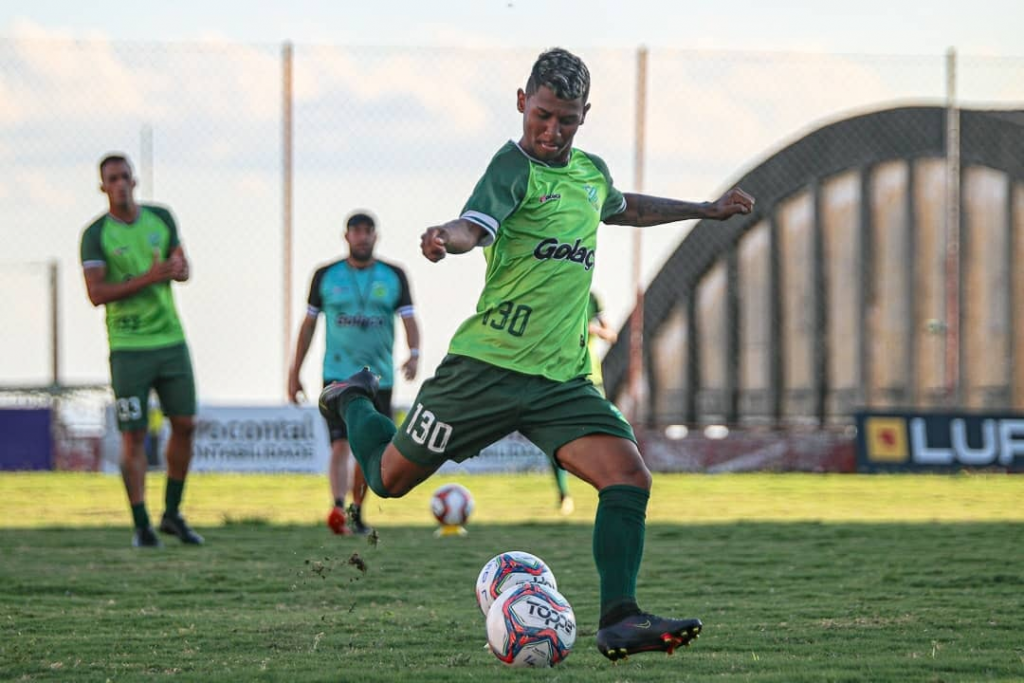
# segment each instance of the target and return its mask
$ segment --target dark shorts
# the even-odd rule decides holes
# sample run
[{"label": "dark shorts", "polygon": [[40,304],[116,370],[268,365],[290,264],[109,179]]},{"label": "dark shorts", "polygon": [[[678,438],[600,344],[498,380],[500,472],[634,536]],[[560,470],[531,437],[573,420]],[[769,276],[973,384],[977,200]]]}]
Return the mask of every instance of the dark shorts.
[{"label": "dark shorts", "polygon": [[[392,407],[392,388],[378,390],[374,403],[376,410],[389,418],[393,416]],[[347,439],[347,426],[339,417],[326,418],[331,442]],[[324,379],[324,387],[336,381],[342,381],[333,379]]]},{"label": "dark shorts", "polygon": [[115,350],[110,353],[111,382],[115,397],[115,409],[119,430],[123,432],[147,429],[148,417],[148,399],[151,388],[157,392],[163,414],[171,417],[196,415],[196,394],[193,370],[188,345],[182,344],[155,349],[133,350]]},{"label": "dark shorts", "polygon": [[631,426],[618,409],[600,393],[585,376],[561,382],[508,370],[464,356],[448,355],[439,366],[434,377],[425,382],[392,442],[405,458],[425,466],[437,466],[448,460],[460,462],[478,454],[482,449],[514,431],[518,431],[543,451],[557,464],[556,453],[561,446],[584,436],[597,433],[608,434],[637,442]]}]

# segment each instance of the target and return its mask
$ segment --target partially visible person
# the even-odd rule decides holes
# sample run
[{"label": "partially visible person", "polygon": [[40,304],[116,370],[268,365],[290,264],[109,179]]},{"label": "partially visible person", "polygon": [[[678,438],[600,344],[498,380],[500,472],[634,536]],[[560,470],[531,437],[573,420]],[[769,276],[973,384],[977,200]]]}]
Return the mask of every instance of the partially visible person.
[{"label": "partially visible person", "polygon": [[155,399],[151,392],[149,404],[146,434],[144,440],[144,449],[149,466],[159,466],[160,460],[158,451],[160,439],[160,434],[162,430],[164,422],[164,416],[158,400]]},{"label": "partially visible person", "polygon": [[612,345],[616,342],[618,337],[617,332],[604,320],[602,304],[596,294],[592,290],[589,295],[588,308],[588,350],[590,355],[591,367],[590,380],[603,395],[604,391],[602,365],[601,358],[598,352],[599,339]]},{"label": "partially visible person", "polygon": [[[288,394],[292,403],[299,403],[304,394],[299,374],[322,312],[327,324],[325,355],[323,361],[323,386],[345,378],[364,367],[369,367],[382,379],[374,404],[377,410],[390,417],[392,413],[394,318],[396,314],[402,319],[409,346],[409,358],[401,365],[405,378],[410,381],[416,377],[419,355],[419,333],[407,277],[401,268],[375,257],[374,250],[378,235],[375,218],[367,211],[356,211],[346,218],[345,239],[349,248],[348,256],[320,267],[314,272],[309,292],[307,313],[301,325],[288,378]],[[328,418],[331,443],[331,459],[328,473],[333,503],[326,523],[335,534],[369,534],[363,513],[366,485],[361,467],[355,463],[351,487],[352,503],[346,516],[345,499],[349,484],[350,453],[347,429],[343,420]]]},{"label": "partially visible person", "polygon": [[[588,307],[588,349],[591,365],[590,379],[596,389],[604,396],[602,365],[600,356],[597,349],[599,339],[609,343],[614,343],[617,339],[617,334],[611,326],[603,319],[603,310],[599,300],[595,293],[591,291],[589,296]],[[569,491],[567,471],[554,462],[553,470],[559,495],[559,504],[560,512],[564,515],[570,515],[575,511],[574,501]]]},{"label": "partially visible person", "polygon": [[179,511],[192,453],[196,408],[196,393],[190,353],[175,304],[171,283],[189,280],[189,266],[172,213],[165,207],[137,204],[134,199],[135,178],[127,156],[111,153],[100,162],[101,191],[107,195],[109,210],[91,223],[82,234],[80,254],[89,301],[95,306],[105,305],[110,355],[111,380],[122,447],[121,470],[134,522],[133,546],[147,549],[163,545],[152,527],[145,502],[146,448],[150,389],[155,390],[171,428],[166,450],[167,476],[164,511],[159,526],[161,532],[175,536],[185,544],[201,545],[205,540],[188,525]]}]

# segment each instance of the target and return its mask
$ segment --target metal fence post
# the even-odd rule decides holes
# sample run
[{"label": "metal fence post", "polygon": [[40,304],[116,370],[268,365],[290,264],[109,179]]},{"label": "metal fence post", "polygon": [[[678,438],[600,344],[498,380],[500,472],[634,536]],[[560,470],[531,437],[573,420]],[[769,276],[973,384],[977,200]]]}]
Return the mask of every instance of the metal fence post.
[{"label": "metal fence post", "polygon": [[[642,239],[642,229],[634,227],[633,232],[633,252],[632,279],[635,290],[635,305],[631,319],[629,347],[630,351],[629,372],[630,420],[635,423],[642,418],[641,402],[643,369],[643,358],[644,294],[641,269]],[[634,190],[639,193],[643,191],[643,174],[644,160],[646,112],[647,48],[639,47],[637,54],[637,78],[635,135]]]},{"label": "metal fence post", "polygon": [[945,267],[946,329],[945,342],[946,391],[948,405],[954,406],[959,404],[961,395],[960,310],[961,280],[960,245],[961,218],[960,211],[961,194],[960,139],[959,112],[956,102],[956,51],[951,46],[946,55],[947,96],[946,119],[946,184]]},{"label": "metal fence post", "polygon": [[282,201],[283,212],[282,221],[283,240],[282,257],[283,337],[284,367],[287,372],[291,354],[292,298],[293,198],[293,138],[292,91],[293,45],[289,42],[284,42],[282,49]]}]

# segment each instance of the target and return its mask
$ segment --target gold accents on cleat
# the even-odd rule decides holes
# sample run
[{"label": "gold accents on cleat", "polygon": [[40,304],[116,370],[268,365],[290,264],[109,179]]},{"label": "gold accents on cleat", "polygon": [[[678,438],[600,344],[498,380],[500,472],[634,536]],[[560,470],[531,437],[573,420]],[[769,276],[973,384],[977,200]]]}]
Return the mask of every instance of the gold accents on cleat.
[{"label": "gold accents on cleat", "polygon": [[627,648],[613,648],[604,653],[616,665],[621,661],[629,660]]}]

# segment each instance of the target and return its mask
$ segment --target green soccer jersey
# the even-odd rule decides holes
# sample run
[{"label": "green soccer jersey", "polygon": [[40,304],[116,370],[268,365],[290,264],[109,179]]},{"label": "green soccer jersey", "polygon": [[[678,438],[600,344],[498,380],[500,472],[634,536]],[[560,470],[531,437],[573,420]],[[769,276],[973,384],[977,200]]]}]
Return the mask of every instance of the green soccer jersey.
[{"label": "green soccer jersey", "polygon": [[[162,207],[144,205],[139,207],[139,215],[133,223],[126,224],[106,213],[85,229],[81,241],[81,259],[83,268],[106,267],[106,282],[123,282],[147,272],[153,264],[155,250],[165,260],[180,243],[174,219],[169,211]],[[108,302],[105,306],[109,342],[111,350],[160,348],[184,342],[184,332],[176,310],[170,281],[148,286],[126,299]]]},{"label": "green soccer jersey", "polygon": [[460,216],[481,226],[487,233],[484,252],[487,264],[485,284],[474,315],[462,324],[450,344],[449,352],[474,358],[504,368],[561,382],[591,372],[587,346],[588,302],[596,255],[597,228],[601,220],[625,210],[625,197],[614,187],[606,165],[597,157],[573,148],[568,164],[556,167],[529,156],[511,140],[495,154]]}]

